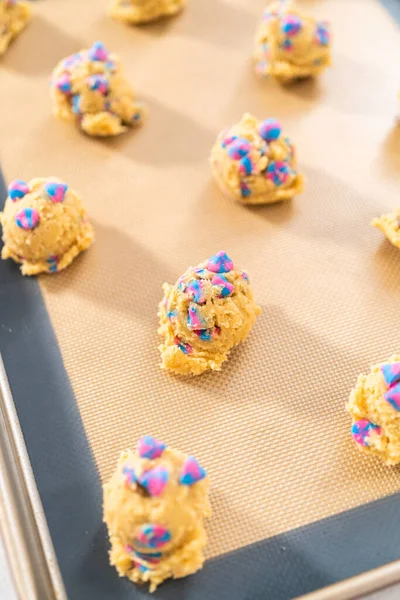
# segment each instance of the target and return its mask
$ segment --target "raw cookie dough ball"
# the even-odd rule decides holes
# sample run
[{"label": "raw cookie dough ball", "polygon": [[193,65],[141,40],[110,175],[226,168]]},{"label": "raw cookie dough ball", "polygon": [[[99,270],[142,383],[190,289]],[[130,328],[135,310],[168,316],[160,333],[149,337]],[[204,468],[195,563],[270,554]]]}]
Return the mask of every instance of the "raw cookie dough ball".
[{"label": "raw cookie dough ball", "polygon": [[184,6],[187,0],[113,0],[110,10],[110,16],[127,23],[134,24],[146,23],[164,17],[172,16],[180,11]]},{"label": "raw cookie dough ball", "polygon": [[165,341],[159,346],[162,356],[162,368],[171,370],[177,373],[198,375],[209,369],[219,370],[233,348],[246,338],[261,310],[255,302],[247,273],[235,268],[232,261],[225,252],[221,251],[209,259],[201,263],[196,267],[189,267],[173,286],[166,283],[163,285],[164,297],[159,307],[160,327],[158,331]]},{"label": "raw cookie dough ball", "polygon": [[181,578],[193,573],[202,567],[204,561],[203,550],[206,544],[204,520],[211,512],[208,497],[209,482],[205,472],[194,457],[188,456],[149,436],[139,439],[135,453],[130,450],[121,453],[116,470],[110,481],[104,487],[104,520],[107,525],[111,542],[110,561],[116,568],[120,576],[126,576],[136,583],[150,581],[150,591],[154,591],[158,585],[168,578]]},{"label": "raw cookie dough ball", "polygon": [[400,463],[400,355],[394,355],[385,363],[374,366],[368,375],[360,375],[355,388],[352,391],[346,408],[353,418],[352,435],[359,448],[365,452],[379,456],[388,465],[395,465]]},{"label": "raw cookie dough ball", "polygon": [[4,54],[13,39],[18,36],[20,32],[24,29],[31,17],[31,9],[27,2],[16,0],[0,0],[0,55]]},{"label": "raw cookie dough ball", "polygon": [[390,213],[381,215],[381,217],[373,219],[371,225],[381,230],[383,234],[387,237],[390,242],[397,247],[400,248],[400,208]]},{"label": "raw cookie dough ball", "polygon": [[54,273],[67,267],[79,253],[90,246],[94,236],[92,226],[88,223],[86,212],[78,195],[64,183],[54,177],[33,179],[27,183],[21,180],[13,181],[8,188],[8,194],[3,213],[0,213],[0,220],[3,230],[2,238],[4,243],[1,254],[2,259],[11,258],[21,265],[22,275],[34,275],[42,272]]},{"label": "raw cookie dough ball", "polygon": [[303,176],[297,172],[297,164],[294,147],[289,138],[283,134],[280,124],[274,119],[260,121],[250,114],[244,114],[240,122],[225,130],[220,133],[212,149],[210,159],[213,175],[220,189],[228,198],[239,201],[245,204],[255,204],[272,203],[282,200],[287,200],[303,191]]},{"label": "raw cookie dough ball", "polygon": [[127,130],[127,126],[136,126],[141,124],[145,113],[144,106],[136,101],[134,91],[124,78],[119,56],[108,52],[101,42],[97,42],[89,49],[85,49],[60,61],[54,70],[50,81],[53,112],[57,117],[68,120],[76,120],[83,131],[92,136],[111,136],[120,134]]},{"label": "raw cookie dough ball", "polygon": [[275,77],[283,82],[317,75],[327,67],[331,65],[331,56],[329,23],[317,21],[313,18],[302,14],[293,2],[275,2],[265,9],[263,20],[256,37],[256,43],[254,53],[255,69],[258,74]]}]

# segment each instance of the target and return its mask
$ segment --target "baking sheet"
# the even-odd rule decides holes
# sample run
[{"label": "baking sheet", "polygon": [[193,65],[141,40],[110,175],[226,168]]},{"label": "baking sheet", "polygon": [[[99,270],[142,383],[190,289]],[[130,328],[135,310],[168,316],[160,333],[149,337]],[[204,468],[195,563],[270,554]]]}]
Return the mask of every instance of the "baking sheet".
[{"label": "baking sheet", "polygon": [[[198,457],[208,470],[213,486],[207,557],[217,557],[194,582],[231,566],[225,554],[246,547],[246,566],[269,540],[269,565],[281,560],[282,537],[300,531],[300,562],[291,589],[303,594],[304,551],[316,552],[321,520],[338,528],[339,543],[333,548],[337,567],[311,578],[311,586],[318,587],[400,556],[386,541],[383,555],[376,532],[373,559],[363,555],[348,573],[342,559],[351,548],[350,521],[358,532],[361,509],[370,518],[370,505],[343,516],[343,512],[382,498],[374,507],[385,507],[387,519],[400,486],[399,472],[358,454],[349,437],[349,421],[343,405],[359,371],[398,350],[397,303],[400,294],[398,252],[369,227],[370,218],[398,205],[400,135],[393,127],[398,83],[395,77],[400,39],[397,27],[376,0],[363,0],[363,27],[358,27],[360,0],[301,1],[304,8],[331,20],[335,36],[334,67],[318,81],[285,88],[254,78],[249,61],[253,36],[264,2],[195,0],[179,18],[140,29],[129,29],[106,18],[100,3],[87,0],[84,13],[77,0],[37,4],[35,20],[2,61],[1,130],[3,134],[2,162],[8,179],[56,174],[81,192],[98,231],[96,245],[65,272],[39,281],[84,427],[83,455],[88,462],[88,444],[103,480],[111,474],[118,453],[147,431]],[[263,312],[247,342],[237,349],[221,372],[187,380],[168,375],[159,369],[156,309],[164,279],[172,283],[189,264],[194,264],[222,247],[249,273]],[[212,184],[207,159],[217,132],[246,112],[279,118],[297,145],[300,164],[307,177],[306,192],[292,203],[248,209],[226,202]],[[91,140],[50,115],[47,78],[58,59],[92,43],[97,38],[122,55],[127,73],[151,111],[145,127],[113,141]],[[289,583],[265,581],[265,560],[257,561],[260,592],[277,588],[274,597],[289,598]],[[99,510],[100,490],[92,475],[91,499]],[[196,584],[180,582],[178,589],[193,595]],[[104,551],[103,536],[94,542],[99,555]]]}]

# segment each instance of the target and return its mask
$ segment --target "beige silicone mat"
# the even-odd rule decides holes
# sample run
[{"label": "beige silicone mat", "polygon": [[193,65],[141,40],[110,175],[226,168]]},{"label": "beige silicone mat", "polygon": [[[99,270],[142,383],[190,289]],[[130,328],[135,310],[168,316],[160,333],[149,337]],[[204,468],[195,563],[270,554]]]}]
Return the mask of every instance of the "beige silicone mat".
[{"label": "beige silicone mat", "polygon": [[[359,372],[399,349],[400,253],[368,225],[373,217],[400,204],[400,131],[394,128],[399,71],[400,32],[377,0],[300,0],[303,8],[331,21],[334,33],[334,67],[314,83],[309,81],[284,89],[271,82],[260,82],[252,73],[250,57],[254,31],[263,9],[263,0],[189,0],[187,10],[176,19],[137,30],[109,20],[100,0],[57,0],[35,4],[35,19],[1,62],[0,127],[3,151],[1,159],[7,179],[56,175],[81,192],[96,226],[97,240],[92,249],[64,273],[39,278],[97,465],[104,480],[111,474],[119,451],[131,445],[146,432],[198,457],[211,475],[213,516],[209,524],[208,556],[213,556],[336,513],[400,490],[400,473],[358,453],[351,440],[344,404]],[[159,367],[156,311],[163,281],[173,282],[189,264],[194,264],[222,248],[249,273],[263,311],[247,342],[237,349],[221,371],[186,380],[163,372]],[[306,193],[287,204],[249,209],[225,201],[213,186],[207,161],[211,145],[220,128],[238,120],[244,111],[278,118],[297,145],[300,164],[307,177]],[[57,60],[98,39],[123,56],[127,74],[150,109],[149,121],[141,130],[110,141],[91,140],[50,114],[47,80]]]}]

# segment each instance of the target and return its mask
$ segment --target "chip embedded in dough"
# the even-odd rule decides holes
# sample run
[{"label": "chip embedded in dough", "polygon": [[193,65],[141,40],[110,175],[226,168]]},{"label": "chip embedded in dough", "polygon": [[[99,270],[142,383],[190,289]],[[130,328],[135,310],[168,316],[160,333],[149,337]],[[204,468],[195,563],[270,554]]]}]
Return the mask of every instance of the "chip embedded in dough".
[{"label": "chip embedded in dough", "polygon": [[388,465],[395,465],[400,463],[400,355],[393,355],[384,363],[373,366],[367,375],[359,375],[356,387],[352,390],[346,409],[352,415],[353,423],[351,432],[354,440],[359,448],[366,453],[375,455]]},{"label": "chip embedded in dough", "polygon": [[261,311],[254,299],[248,276],[245,272],[235,268],[232,261],[225,252],[221,251],[195,267],[189,267],[174,285],[163,284],[164,297],[159,307],[160,326],[158,332],[164,339],[159,348],[162,356],[162,368],[174,371],[175,373],[198,375],[209,369],[219,370],[233,348],[246,338]]},{"label": "chip embedded in dough", "polygon": [[53,71],[50,83],[50,88],[53,111],[56,116],[63,119],[77,122],[82,130],[89,135],[102,137],[118,135],[126,131],[128,127],[141,125],[146,112],[144,105],[136,101],[133,89],[125,79],[118,54],[109,53],[101,42],[95,42],[91,48],[82,50],[60,61]]},{"label": "chip embedded in dough", "polygon": [[116,568],[120,576],[125,576],[137,583],[149,582],[151,592],[167,578],[182,578],[195,572],[202,567],[204,560],[203,552],[207,539],[203,521],[211,512],[208,496],[209,482],[206,473],[195,458],[169,447],[151,436],[145,436],[139,440],[135,452],[128,450],[121,453],[116,470],[109,482],[104,485],[104,520],[107,525],[111,544],[110,561]]},{"label": "chip embedded in dough", "polygon": [[162,18],[171,16],[176,14],[186,5],[186,0],[113,0],[109,10],[110,15],[114,18],[129,24],[138,24],[147,23]]},{"label": "chip embedded in dough", "polygon": [[262,22],[256,36],[254,55],[255,71],[260,75],[273,77],[283,82],[315,76],[331,64],[331,38],[329,24],[324,21],[317,21],[313,17],[304,15],[293,1],[286,2],[274,2],[265,9]]},{"label": "chip embedded in dough", "polygon": [[24,28],[25,28],[31,17],[31,8],[27,2],[19,0],[0,0],[0,55],[4,54],[7,49],[14,38],[16,38]]},{"label": "chip embedded in dough", "polygon": [[93,241],[94,234],[79,196],[66,184],[54,177],[32,179],[27,183],[21,180],[12,181],[8,188],[8,194],[3,213],[0,213],[0,221],[3,230],[2,237],[4,244],[1,254],[2,259],[12,258],[16,262],[21,264],[22,275],[34,275],[40,273],[55,273],[69,266],[76,256],[89,247]]},{"label": "chip embedded in dough", "polygon": [[221,132],[212,148],[210,160],[212,172],[217,184],[226,197],[244,204],[265,204],[290,199],[302,192],[304,183],[303,176],[298,172],[295,149],[289,137],[283,134],[281,126],[275,119],[268,119],[261,121],[249,114],[244,114],[240,122]]}]

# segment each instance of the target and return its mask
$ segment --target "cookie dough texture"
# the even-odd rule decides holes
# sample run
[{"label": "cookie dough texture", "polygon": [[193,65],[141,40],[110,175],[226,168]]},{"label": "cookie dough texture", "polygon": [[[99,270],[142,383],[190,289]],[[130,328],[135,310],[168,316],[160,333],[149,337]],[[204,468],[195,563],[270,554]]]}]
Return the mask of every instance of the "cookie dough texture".
[{"label": "cookie dough texture", "polygon": [[290,2],[274,2],[265,9],[262,22],[256,36],[254,55],[255,68],[257,73],[264,76],[270,76],[285,82],[317,75],[327,67],[331,65],[331,52],[329,23],[322,21],[317,21],[313,17],[305,15],[298,9],[296,3]]},{"label": "cookie dough texture", "polygon": [[218,186],[226,197],[244,204],[257,204],[272,203],[283,200],[287,200],[302,192],[304,184],[303,176],[298,172],[295,149],[289,137],[283,134],[280,124],[274,119],[260,120],[250,114],[244,114],[240,122],[221,132],[212,148],[210,160],[213,175]]},{"label": "cookie dough texture", "polygon": [[79,196],[65,184],[55,177],[33,179],[27,183],[20,180],[11,183],[3,213],[0,213],[0,222],[2,226],[2,237],[4,244],[1,254],[2,259],[12,258],[16,262],[21,264],[22,275],[33,275],[44,272],[53,273],[65,269],[80,253],[91,245],[94,236],[92,227],[88,221],[86,213]]},{"label": "cookie dough texture", "polygon": [[209,482],[205,472],[195,459],[171,448],[149,436],[144,436],[138,443],[136,452],[129,450],[121,453],[116,470],[108,483],[104,485],[104,520],[107,525],[111,544],[110,561],[116,568],[120,576],[125,576],[136,583],[149,582],[151,592],[167,578],[181,578],[193,573],[202,567],[204,560],[203,552],[207,539],[203,521],[211,512],[208,496]]},{"label": "cookie dough texture", "polygon": [[371,224],[375,227],[382,231],[382,232],[393,245],[400,248],[400,209],[393,211],[393,212],[381,215],[381,217],[373,219]]},{"label": "cookie dough texture", "polygon": [[209,369],[219,370],[222,364],[228,357],[231,350],[246,338],[261,311],[260,307],[255,302],[247,274],[236,268],[225,252],[222,251],[195,267],[189,267],[174,285],[163,284],[164,296],[159,308],[160,326],[158,332],[164,338],[160,348],[162,359],[162,368],[171,370],[179,374],[189,374],[198,375]]},{"label": "cookie dough texture", "polygon": [[0,55],[4,54],[13,39],[18,36],[20,32],[24,29],[31,17],[31,10],[29,5],[27,2],[14,0],[0,0]]},{"label": "cookie dough texture", "polygon": [[400,355],[395,355],[388,358],[387,362],[373,366],[367,375],[360,374],[357,383],[351,393],[347,408],[353,419],[352,434],[353,438],[357,444],[358,448],[367,454],[375,455],[388,465],[395,465],[400,463]]},{"label": "cookie dough texture", "polygon": [[118,135],[126,131],[128,127],[141,125],[146,112],[144,105],[136,101],[133,89],[125,79],[118,54],[109,53],[101,42],[96,42],[91,48],[82,50],[60,61],[55,68],[51,76],[50,89],[53,111],[58,118],[77,122],[82,130],[89,135],[102,137]]},{"label": "cookie dough texture", "polygon": [[131,24],[136,24],[147,23],[164,17],[168,17],[176,14],[186,5],[186,0],[113,0],[109,11],[111,16],[116,19]]}]

